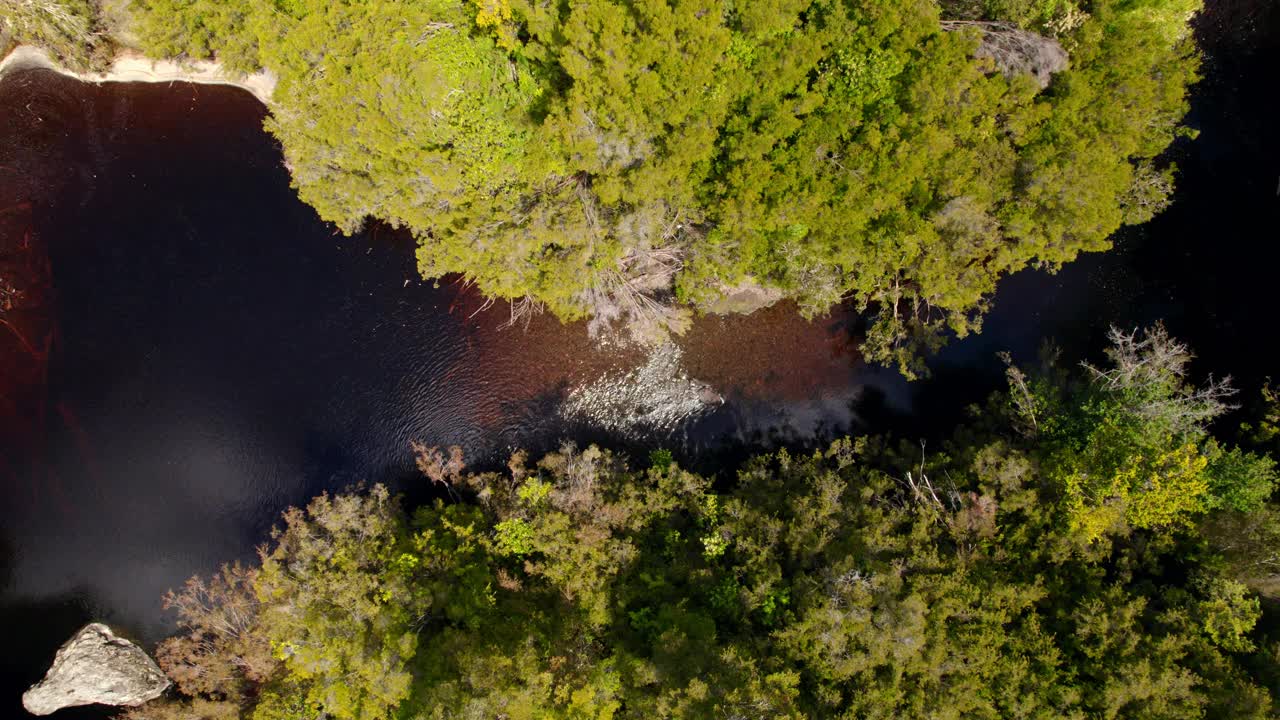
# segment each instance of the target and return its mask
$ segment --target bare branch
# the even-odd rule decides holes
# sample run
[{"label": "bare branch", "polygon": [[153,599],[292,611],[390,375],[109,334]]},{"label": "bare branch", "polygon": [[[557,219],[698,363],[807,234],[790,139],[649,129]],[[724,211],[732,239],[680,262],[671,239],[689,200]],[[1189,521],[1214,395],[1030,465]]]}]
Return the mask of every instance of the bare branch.
[{"label": "bare branch", "polygon": [[1130,412],[1165,432],[1184,434],[1201,430],[1209,422],[1237,406],[1228,402],[1236,393],[1229,376],[1219,379],[1210,377],[1202,388],[1190,385],[1187,380],[1192,354],[1187,346],[1173,339],[1162,325],[1157,325],[1140,334],[1137,330],[1126,332],[1112,326],[1108,335],[1111,345],[1107,352],[1112,366],[1107,370],[1084,363],[1095,384],[1125,399]]}]

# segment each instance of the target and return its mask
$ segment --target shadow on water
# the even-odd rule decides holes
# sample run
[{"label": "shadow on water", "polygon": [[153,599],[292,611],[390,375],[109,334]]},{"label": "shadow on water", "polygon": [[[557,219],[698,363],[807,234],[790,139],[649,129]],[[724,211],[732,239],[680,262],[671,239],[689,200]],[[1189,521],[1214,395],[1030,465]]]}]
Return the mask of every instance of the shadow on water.
[{"label": "shadow on water", "polygon": [[[1119,232],[1109,253],[1082,256],[1056,274],[1031,270],[1003,280],[983,334],[949,347],[932,361],[936,379],[915,389],[915,412],[922,423],[942,428],[955,419],[966,403],[976,402],[1002,384],[1003,367],[994,355],[1007,349],[1019,363],[1034,362],[1042,339],[1052,340],[1068,363],[1100,358],[1107,325],[1128,329],[1163,321],[1173,335],[1189,343],[1198,356],[1193,370],[1199,374],[1232,374],[1246,404],[1269,375],[1280,379],[1280,366],[1272,343],[1276,270],[1280,262],[1280,133],[1275,132],[1280,110],[1276,69],[1280,67],[1280,5],[1264,0],[1210,0],[1195,23],[1197,39],[1205,54],[1202,81],[1195,87],[1186,123],[1198,132],[1196,139],[1180,139],[1167,154],[1180,170],[1174,204],[1148,224]],[[1223,425],[1233,425],[1238,418],[1228,417]]]},{"label": "shadow on water", "polygon": [[[89,617],[104,619],[150,644],[169,629],[158,603],[163,590],[223,561],[247,556],[282,508],[321,490],[387,480],[424,498],[439,491],[417,482],[408,441],[463,445],[473,466],[497,465],[516,445],[545,450],[568,438],[620,445],[618,438],[560,418],[559,407],[570,389],[642,362],[635,352],[599,350],[583,329],[540,316],[525,330],[500,329],[505,309],[480,310],[482,300],[453,280],[421,282],[413,269],[411,240],[380,227],[352,239],[336,235],[296,199],[274,141],[260,129],[264,110],[242,92],[223,87],[113,85],[96,88],[34,70],[8,76],[0,85],[6,117],[1,127],[0,208],[30,202],[30,228],[49,254],[56,322],[40,432],[6,446],[0,537],[4,537],[0,622],[6,639],[4,707],[43,670],[56,647]],[[1250,392],[1276,366],[1268,343],[1280,210],[1280,136],[1271,131],[1280,108],[1272,70],[1280,66],[1275,13],[1266,2],[1212,2],[1198,30],[1211,55],[1189,120],[1202,134],[1170,151],[1182,171],[1177,203],[1152,223],[1121,234],[1112,253],[1083,257],[1057,274],[1030,271],[1004,280],[983,334],[955,344],[933,359],[934,380],[909,386],[893,373],[862,368],[853,350],[857,332],[847,312],[809,324],[784,305],[748,318],[703,318],[681,343],[688,374],[711,385],[726,400],[665,436],[622,444],[641,457],[654,446],[670,447],[703,470],[738,459],[763,445],[813,446],[847,431],[894,429],[918,437],[934,437],[1003,382],[998,350],[1028,362],[1044,336],[1055,340],[1070,361],[1097,356],[1106,324],[1133,326],[1161,318],[1200,352],[1200,369],[1234,373]]]},{"label": "shadow on water", "polygon": [[[518,445],[539,453],[569,438],[581,443],[614,439],[560,418],[560,404],[571,388],[642,364],[644,354],[623,348],[601,349],[581,325],[567,326],[548,316],[533,318],[528,328],[502,328],[506,308],[481,309],[483,300],[454,279],[423,283],[414,272],[411,240],[378,225],[352,239],[337,235],[296,198],[274,140],[261,130],[264,109],[238,90],[212,86],[85,85],[44,71],[12,73],[0,85],[4,108],[17,108],[0,127],[0,165],[21,170],[0,177],[0,201],[30,204],[29,222],[18,231],[40,240],[52,267],[53,345],[39,431],[5,446],[6,453],[25,457],[5,479],[0,530],[15,542],[0,622],[10,630],[47,604],[61,621],[46,635],[21,634],[10,655],[40,665],[79,623],[94,615],[151,644],[170,629],[159,596],[192,574],[250,554],[283,508],[317,493],[358,483],[389,482],[423,497],[435,491],[416,478],[409,442],[463,446],[473,467],[497,466]],[[841,320],[804,321],[781,305],[751,318],[705,318],[683,340],[687,370],[731,399],[716,415],[654,442],[694,450],[758,442],[774,424],[791,427],[782,440],[809,437],[817,427],[849,424],[863,371]]]},{"label": "shadow on water", "polygon": [[[82,592],[73,591],[58,596],[32,600],[6,599],[0,602],[0,616],[3,620],[3,635],[7,644],[17,648],[19,652],[5,653],[0,657],[0,714],[7,719],[27,716],[21,704],[21,693],[41,678],[56,649],[77,630],[96,616]],[[0,590],[8,589],[14,561],[14,547],[7,537],[0,536]],[[95,707],[62,711],[58,716],[78,720],[93,720],[107,716],[109,709]]]}]

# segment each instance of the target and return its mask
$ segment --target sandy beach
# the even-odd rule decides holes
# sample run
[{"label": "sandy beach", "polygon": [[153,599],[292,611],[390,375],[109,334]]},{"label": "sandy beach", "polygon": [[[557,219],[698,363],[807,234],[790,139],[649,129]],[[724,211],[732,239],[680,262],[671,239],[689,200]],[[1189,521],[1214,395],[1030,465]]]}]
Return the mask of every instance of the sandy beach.
[{"label": "sandy beach", "polygon": [[0,77],[10,70],[34,67],[49,69],[82,81],[95,83],[110,82],[185,82],[236,86],[249,92],[268,106],[277,81],[270,72],[264,70],[248,76],[233,75],[226,73],[219,63],[208,61],[198,61],[181,64],[169,60],[152,61],[136,51],[128,50],[118,55],[108,71],[101,73],[77,73],[64,68],[55,63],[44,50],[33,46],[23,45],[17,47],[0,62]]}]

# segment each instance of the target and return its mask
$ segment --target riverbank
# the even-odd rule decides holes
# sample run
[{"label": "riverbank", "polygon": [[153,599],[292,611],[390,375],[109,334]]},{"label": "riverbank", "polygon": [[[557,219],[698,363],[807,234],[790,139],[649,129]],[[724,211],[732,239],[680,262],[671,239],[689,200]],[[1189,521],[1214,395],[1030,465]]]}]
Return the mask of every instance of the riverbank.
[{"label": "riverbank", "polygon": [[47,69],[78,80],[98,84],[105,82],[140,82],[159,83],[184,82],[233,86],[247,91],[268,107],[276,84],[276,77],[266,69],[247,76],[228,74],[217,61],[195,61],[183,63],[167,60],[154,61],[134,50],[126,50],[119,53],[106,73],[79,73],[61,67],[42,49],[27,45],[19,45],[0,62],[0,79],[8,72],[23,69],[38,68]]}]

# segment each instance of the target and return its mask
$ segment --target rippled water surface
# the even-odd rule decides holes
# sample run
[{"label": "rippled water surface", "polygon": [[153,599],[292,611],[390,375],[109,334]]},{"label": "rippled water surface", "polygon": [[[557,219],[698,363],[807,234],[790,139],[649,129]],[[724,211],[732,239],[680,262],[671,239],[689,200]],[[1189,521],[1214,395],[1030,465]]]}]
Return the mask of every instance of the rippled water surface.
[{"label": "rippled water surface", "polygon": [[[696,411],[676,421],[650,407],[631,408],[636,416],[664,418],[657,427],[621,428],[588,413],[564,418],[564,402],[585,387],[605,388],[609,397],[655,399],[608,384],[646,366],[645,352],[593,343],[584,328],[539,316],[525,328],[504,328],[505,306],[489,307],[453,279],[423,283],[414,272],[411,240],[380,227],[350,239],[333,233],[292,192],[277,146],[261,129],[263,110],[247,93],[213,86],[86,85],[42,71],[17,72],[0,81],[0,270],[23,296],[0,332],[0,620],[6,639],[0,717],[21,716],[16,694],[42,673],[52,651],[90,615],[150,641],[166,630],[158,595],[190,574],[249,553],[281,509],[318,491],[362,481],[388,481],[413,489],[409,441],[462,445],[473,463],[495,463],[514,445],[546,449],[566,439],[620,443],[640,451],[659,443],[701,459],[777,442],[803,443],[889,416],[910,431],[943,426],[999,381],[998,349],[1029,357],[1042,337],[1054,337],[1076,358],[1097,347],[1101,327],[1162,319],[1198,348],[1205,368],[1238,374],[1245,388],[1280,369],[1268,342],[1280,215],[1276,24],[1257,2],[1219,2],[1201,26],[1210,57],[1190,121],[1203,134],[1172,152],[1183,171],[1178,204],[1149,226],[1120,235],[1116,252],[1083,258],[1055,276],[1030,271],[1003,282],[984,335],[955,344],[933,361],[935,380],[909,387],[893,374],[859,365],[856,318],[843,311],[809,323],[784,304],[748,317],[703,317],[678,344],[670,388],[694,387]],[[885,406],[911,410],[906,416],[881,412]]]},{"label": "rippled water surface", "polygon": [[[411,240],[380,227],[350,239],[336,234],[295,197],[273,140],[261,131],[263,108],[240,90],[212,86],[84,85],[45,71],[23,71],[0,82],[5,118],[0,135],[4,243],[23,258],[47,255],[48,264],[32,270],[30,284],[48,286],[42,314],[24,314],[23,333],[39,340],[35,355],[0,338],[9,361],[31,367],[30,377],[8,373],[6,395],[23,391],[26,403],[5,415],[1,462],[7,621],[64,607],[71,626],[87,612],[150,639],[167,627],[158,607],[161,591],[224,560],[247,555],[281,509],[323,489],[378,480],[413,487],[409,443],[460,444],[474,463],[494,463],[515,446],[549,449],[564,440],[624,440],[639,450],[658,444],[693,452],[777,440],[805,440],[849,427],[865,380],[888,378],[860,367],[844,313],[808,323],[786,304],[750,317],[704,318],[679,343],[677,372],[700,390],[681,413],[656,426],[620,429],[591,414],[565,419],[562,403],[576,389],[645,365],[645,351],[592,342],[583,328],[544,316],[512,329],[502,303],[489,308],[454,278],[425,283],[414,272]],[[29,643],[47,654],[71,628],[66,622]]]}]

